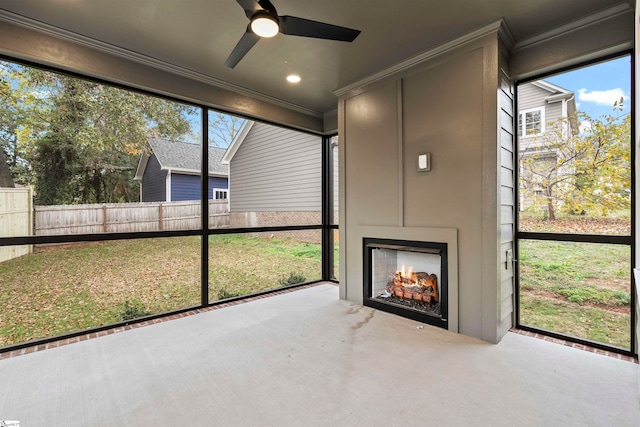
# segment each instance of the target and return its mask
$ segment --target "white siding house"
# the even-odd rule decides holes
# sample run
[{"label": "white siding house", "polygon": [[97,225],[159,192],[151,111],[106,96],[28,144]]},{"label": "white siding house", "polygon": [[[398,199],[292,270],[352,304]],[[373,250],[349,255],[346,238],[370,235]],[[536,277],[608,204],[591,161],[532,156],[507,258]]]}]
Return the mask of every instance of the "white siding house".
[{"label": "white siding house", "polygon": [[557,164],[559,150],[544,135],[555,133],[567,137],[578,131],[577,120],[569,120],[575,117],[576,112],[575,93],[543,80],[539,80],[520,85],[518,91],[518,117],[516,130],[519,141],[518,153],[520,180],[520,194],[519,207],[521,211],[532,207],[536,202],[534,195],[544,197],[546,192],[542,186],[536,187],[536,180],[530,171],[535,170],[543,171],[555,168]]},{"label": "white siding house", "polygon": [[288,129],[258,122],[247,121],[223,157],[222,164],[229,164],[230,227],[250,227],[321,224],[322,182],[322,138]]}]

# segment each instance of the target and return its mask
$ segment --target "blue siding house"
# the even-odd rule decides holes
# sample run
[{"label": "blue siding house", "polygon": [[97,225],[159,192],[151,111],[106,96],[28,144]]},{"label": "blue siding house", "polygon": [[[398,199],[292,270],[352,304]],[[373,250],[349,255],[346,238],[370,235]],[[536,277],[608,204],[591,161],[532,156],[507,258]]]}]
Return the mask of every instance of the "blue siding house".
[{"label": "blue siding house", "polygon": [[[199,200],[201,188],[201,145],[150,137],[147,141],[148,145],[147,149],[140,159],[136,173],[135,179],[141,182],[141,202],[174,201]],[[226,149],[209,147],[208,178],[208,191],[209,199],[228,199],[229,167],[221,163]]]}]

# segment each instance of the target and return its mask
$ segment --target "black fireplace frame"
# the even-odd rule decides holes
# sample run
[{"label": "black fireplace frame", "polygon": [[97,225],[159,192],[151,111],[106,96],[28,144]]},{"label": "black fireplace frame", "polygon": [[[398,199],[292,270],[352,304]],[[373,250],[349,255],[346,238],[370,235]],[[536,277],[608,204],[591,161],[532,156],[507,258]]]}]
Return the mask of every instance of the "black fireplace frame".
[{"label": "black fireplace frame", "polygon": [[[363,238],[363,305],[424,323],[448,329],[448,243],[378,238]],[[420,311],[404,307],[391,303],[386,303],[374,298],[372,294],[372,253],[373,249],[393,249],[407,251],[430,253],[440,255],[441,268],[440,281],[441,294],[440,299],[440,307],[441,317],[434,316]]]}]

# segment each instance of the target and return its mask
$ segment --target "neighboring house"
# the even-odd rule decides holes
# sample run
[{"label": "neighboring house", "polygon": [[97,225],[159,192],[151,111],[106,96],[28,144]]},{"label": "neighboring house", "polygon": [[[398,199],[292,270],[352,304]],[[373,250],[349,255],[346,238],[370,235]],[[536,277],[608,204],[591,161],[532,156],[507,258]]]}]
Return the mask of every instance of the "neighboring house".
[{"label": "neighboring house", "polygon": [[[140,159],[135,177],[141,184],[141,201],[145,202],[160,201],[174,201],[197,200],[201,199],[201,180],[200,176],[201,166],[201,145],[150,137],[148,141],[148,148]],[[210,199],[228,199],[229,195],[228,184],[228,166],[221,163],[225,150],[220,148],[209,147],[209,163],[208,194]]]},{"label": "neighboring house", "polygon": [[322,138],[285,128],[247,120],[222,159],[222,164],[229,165],[230,181],[230,191],[233,196],[230,200],[230,227],[239,227],[321,224]]},{"label": "neighboring house", "polygon": [[[539,80],[518,86],[518,108],[519,112],[517,133],[520,140],[520,150],[530,150],[535,147],[535,139],[545,133],[548,125],[555,123],[560,119],[574,116],[576,112],[575,94],[571,91],[542,80]],[[567,126],[565,132],[571,132],[577,130]]]},{"label": "neighboring house", "polygon": [[535,170],[544,172],[552,170],[556,167],[559,153],[559,149],[543,137],[546,132],[555,132],[567,138],[578,131],[577,120],[567,120],[575,117],[576,110],[575,93],[543,80],[539,80],[518,86],[518,113],[517,132],[519,140],[520,194],[520,210],[524,210],[532,206],[535,202],[534,197],[545,198],[547,194],[543,185],[536,184],[536,178],[531,171]]}]

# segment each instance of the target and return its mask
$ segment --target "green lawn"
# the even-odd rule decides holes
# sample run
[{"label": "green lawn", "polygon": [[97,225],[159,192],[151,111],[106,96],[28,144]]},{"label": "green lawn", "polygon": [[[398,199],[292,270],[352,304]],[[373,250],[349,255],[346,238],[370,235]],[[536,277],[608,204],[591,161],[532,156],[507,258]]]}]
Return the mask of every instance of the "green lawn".
[{"label": "green lawn", "polygon": [[[53,247],[37,253],[0,263],[0,346],[8,345],[114,323],[129,318],[200,305],[200,237],[178,237],[108,242]],[[520,265],[521,273],[521,323],[626,348],[630,346],[630,254],[627,246],[563,242],[521,241]],[[321,272],[321,246],[288,238],[263,238],[244,235],[217,235],[209,239],[210,301],[281,287],[289,283],[319,279]]]},{"label": "green lawn", "polygon": [[520,277],[520,322],[523,324],[625,348],[630,348],[630,250],[629,246],[583,243],[521,240],[519,257]]},{"label": "green lawn", "polygon": [[[200,305],[200,237],[178,237],[107,242],[53,247],[40,252],[0,263],[0,346],[3,346],[113,323],[146,314],[157,313]],[[211,236],[209,249],[210,287],[209,301],[279,287],[292,281],[306,281],[319,279],[321,274],[321,245],[299,242],[292,238],[265,238],[236,235]]]}]

